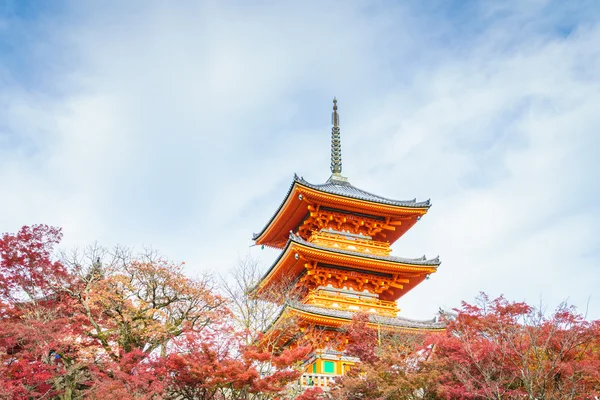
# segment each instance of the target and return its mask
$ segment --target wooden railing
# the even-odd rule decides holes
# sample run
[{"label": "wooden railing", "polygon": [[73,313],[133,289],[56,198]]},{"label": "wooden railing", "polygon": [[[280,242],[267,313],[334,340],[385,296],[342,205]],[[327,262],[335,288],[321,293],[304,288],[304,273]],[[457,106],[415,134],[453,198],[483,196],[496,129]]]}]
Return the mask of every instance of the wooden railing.
[{"label": "wooden railing", "polygon": [[320,232],[314,232],[308,239],[309,242],[330,247],[336,247],[341,249],[386,256],[390,254],[391,250],[389,243],[360,238],[353,235],[353,237],[343,235],[343,233],[337,234],[322,231]]},{"label": "wooden railing", "polygon": [[318,387],[325,388],[329,388],[333,386],[336,375],[322,374],[310,373],[306,373],[301,376],[300,381],[301,388]]},{"label": "wooden railing", "polygon": [[368,312],[372,309],[379,314],[394,317],[397,315],[398,310],[396,302],[387,301],[365,297],[360,298],[360,292],[356,293],[356,297],[352,297],[345,295],[337,295],[325,293],[322,291],[316,291],[309,294],[304,302],[310,304],[335,308],[334,303],[341,309],[349,309],[353,306],[364,312]]}]

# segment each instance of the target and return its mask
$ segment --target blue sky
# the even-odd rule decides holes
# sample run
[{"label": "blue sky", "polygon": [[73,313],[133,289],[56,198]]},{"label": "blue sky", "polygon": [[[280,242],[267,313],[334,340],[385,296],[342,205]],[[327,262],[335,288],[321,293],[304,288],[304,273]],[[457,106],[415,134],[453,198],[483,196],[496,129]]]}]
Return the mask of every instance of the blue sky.
[{"label": "blue sky", "polygon": [[268,267],[277,253],[250,246],[252,233],[261,229],[284,197],[294,172],[317,184],[328,179],[331,98],[339,97],[344,173],[355,186],[395,199],[432,199],[433,206],[427,216],[394,246],[394,254],[407,257],[439,254],[443,262],[438,273],[399,301],[406,316],[429,318],[439,307],[452,308],[482,292],[537,303],[542,299],[552,307],[567,299],[594,318],[600,318],[599,274],[600,168],[600,113],[600,5],[594,1],[531,1],[503,2],[267,2],[64,2],[3,1],[0,5],[0,113],[0,231],[15,231],[24,224],[46,223],[64,227],[64,247],[83,246],[97,240],[106,245],[155,246],[173,260],[185,260],[190,273],[224,273],[248,253]]}]

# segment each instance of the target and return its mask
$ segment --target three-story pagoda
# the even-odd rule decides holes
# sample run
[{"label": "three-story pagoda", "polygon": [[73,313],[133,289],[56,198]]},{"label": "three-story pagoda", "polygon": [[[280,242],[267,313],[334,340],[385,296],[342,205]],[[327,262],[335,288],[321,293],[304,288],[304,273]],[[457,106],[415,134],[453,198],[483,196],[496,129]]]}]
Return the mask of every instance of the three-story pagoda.
[{"label": "three-story pagoda", "polygon": [[[411,228],[430,208],[430,200],[419,202],[413,200],[403,201],[393,200],[369,193],[354,186],[342,174],[342,164],[339,119],[336,98],[334,101],[332,118],[331,177],[323,184],[312,184],[296,176],[283,202],[263,229],[253,237],[256,244],[282,249],[281,253],[254,290],[255,295],[284,304],[282,312],[266,334],[266,338],[272,338],[271,345],[282,347],[293,345],[300,338],[318,333],[317,349],[306,364],[306,375],[311,382],[327,382],[323,377],[342,375],[356,360],[345,356],[339,347],[333,349],[328,343],[329,338],[339,333],[341,327],[349,324],[356,312],[368,313],[371,327],[378,329],[426,333],[443,331],[444,325],[433,320],[425,321],[410,320],[398,316],[397,300],[436,271],[440,263],[438,258],[428,259],[424,257],[414,259],[392,256],[390,246]],[[293,319],[293,326],[285,323]]]}]

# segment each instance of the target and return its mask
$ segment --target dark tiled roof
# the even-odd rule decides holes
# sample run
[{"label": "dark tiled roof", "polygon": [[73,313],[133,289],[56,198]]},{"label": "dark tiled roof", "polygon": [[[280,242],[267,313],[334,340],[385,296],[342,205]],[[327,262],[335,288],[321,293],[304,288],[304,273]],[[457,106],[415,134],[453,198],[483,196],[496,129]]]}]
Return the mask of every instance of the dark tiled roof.
[{"label": "dark tiled roof", "polygon": [[[446,325],[442,322],[438,322],[434,319],[428,320],[416,320],[400,317],[388,317],[376,315],[369,315],[370,323],[392,326],[417,329],[444,329]],[[331,317],[351,320],[355,314],[354,312],[350,311],[327,308],[295,302],[288,303],[288,307],[301,311]]]},{"label": "dark tiled roof", "polygon": [[415,259],[411,258],[405,258],[393,256],[383,256],[334,248],[323,246],[308,242],[299,236],[290,233],[289,239],[284,249],[263,276],[259,282],[252,290],[256,290],[264,279],[266,279],[273,270],[291,244],[296,243],[304,245],[312,248],[336,253],[362,257],[379,260],[419,266],[438,267],[441,263],[438,256],[432,259],[428,259],[424,256]]},{"label": "dark tiled roof", "polygon": [[342,196],[355,199],[368,201],[382,204],[402,207],[419,208],[429,208],[431,205],[430,200],[419,202],[415,199],[409,200],[393,200],[378,196],[355,187],[348,182],[330,179],[325,184],[311,184],[294,173],[294,179],[288,190],[288,192],[271,218],[262,230],[258,233],[252,234],[255,241],[267,228],[272,222],[283,206],[286,200],[292,191],[296,183],[325,193]]},{"label": "dark tiled roof", "polygon": [[331,194],[362,200],[395,206],[421,208],[430,208],[430,200],[419,202],[415,199],[409,200],[394,200],[376,195],[355,187],[346,181],[335,180],[330,178],[325,184],[312,184],[295,174],[294,181],[310,188]]},{"label": "dark tiled roof", "polygon": [[424,266],[439,266],[440,264],[439,256],[432,259],[428,259],[424,256],[417,258],[407,258],[392,256],[385,256],[366,253],[341,249],[318,245],[307,241],[292,233],[290,235],[290,241],[293,242],[317,249],[338,253],[386,261],[388,261],[406,264]]}]

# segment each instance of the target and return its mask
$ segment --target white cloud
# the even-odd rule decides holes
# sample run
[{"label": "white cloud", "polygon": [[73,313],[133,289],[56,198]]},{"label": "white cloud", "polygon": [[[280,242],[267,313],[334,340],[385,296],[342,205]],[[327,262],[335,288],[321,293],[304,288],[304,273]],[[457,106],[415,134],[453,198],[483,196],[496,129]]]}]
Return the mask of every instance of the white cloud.
[{"label": "white cloud", "polygon": [[[407,316],[428,317],[441,305],[452,307],[482,290],[536,303],[541,295],[552,305],[566,298],[584,308],[590,295],[590,316],[600,319],[600,301],[593,292],[600,284],[596,195],[600,193],[596,104],[600,104],[599,25],[590,18],[598,10],[550,13],[546,1],[505,9],[426,10],[415,4],[390,7],[375,3],[311,4],[210,5],[194,2],[173,5],[117,2],[110,6],[72,3],[61,17],[51,14],[36,31],[37,55],[22,75],[8,64],[0,68],[0,178],[2,185],[0,229],[15,232],[22,224],[49,223],[64,227],[66,246],[83,245],[97,239],[105,244],[153,245],[175,259],[185,259],[191,271],[225,271],[248,250],[270,264],[276,253],[249,248],[251,235],[269,219],[286,192],[294,171],[314,182],[328,178],[330,100],[335,94],[340,100],[344,171],[355,185],[390,198],[432,198],[434,205],[429,214],[394,246],[397,256],[441,255],[443,263],[438,273],[400,301]],[[2,18],[2,30],[15,23]]]}]

